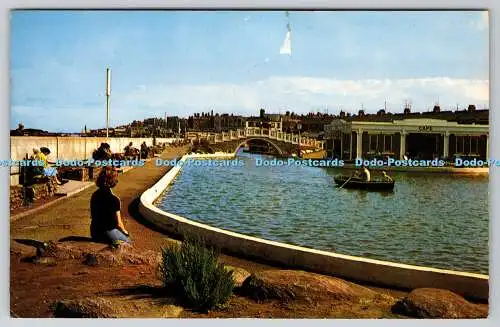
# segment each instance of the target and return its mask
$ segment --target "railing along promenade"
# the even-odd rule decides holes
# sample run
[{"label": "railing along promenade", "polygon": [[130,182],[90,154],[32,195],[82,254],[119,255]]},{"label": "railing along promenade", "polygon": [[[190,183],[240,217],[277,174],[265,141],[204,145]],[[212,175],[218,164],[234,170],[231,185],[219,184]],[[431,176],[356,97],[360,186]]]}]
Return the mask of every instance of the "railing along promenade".
[{"label": "railing along promenade", "polygon": [[262,128],[256,127],[250,127],[250,128],[231,130],[227,132],[213,133],[215,132],[188,132],[187,135],[188,139],[192,140],[199,139],[204,139],[208,140],[210,144],[216,144],[216,143],[253,138],[267,138],[273,140],[281,141],[287,143],[299,145],[303,147],[323,148],[323,142],[313,138],[302,136],[298,134],[288,133],[283,132],[277,129]]}]

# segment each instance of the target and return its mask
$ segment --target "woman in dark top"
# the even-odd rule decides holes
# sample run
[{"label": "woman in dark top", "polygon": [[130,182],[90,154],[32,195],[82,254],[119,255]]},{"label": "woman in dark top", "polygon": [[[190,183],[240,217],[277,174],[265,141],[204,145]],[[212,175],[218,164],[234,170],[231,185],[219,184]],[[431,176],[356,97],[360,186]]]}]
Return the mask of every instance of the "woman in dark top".
[{"label": "woman in dark top", "polygon": [[129,234],[124,225],[120,213],[121,205],[120,200],[111,190],[117,183],[117,171],[112,167],[103,167],[96,181],[96,185],[100,188],[92,195],[90,203],[91,211],[91,224],[90,229],[92,239],[98,242],[114,243],[118,241],[122,241],[130,243]]}]

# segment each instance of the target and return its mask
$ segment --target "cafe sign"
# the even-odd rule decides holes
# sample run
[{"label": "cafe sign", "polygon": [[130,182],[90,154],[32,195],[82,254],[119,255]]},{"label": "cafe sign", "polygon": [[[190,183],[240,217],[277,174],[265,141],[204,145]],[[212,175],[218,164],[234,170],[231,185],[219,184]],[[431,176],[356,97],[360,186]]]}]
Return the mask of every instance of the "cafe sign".
[{"label": "cafe sign", "polygon": [[420,131],[424,131],[428,132],[432,131],[432,126],[418,126],[418,130]]}]

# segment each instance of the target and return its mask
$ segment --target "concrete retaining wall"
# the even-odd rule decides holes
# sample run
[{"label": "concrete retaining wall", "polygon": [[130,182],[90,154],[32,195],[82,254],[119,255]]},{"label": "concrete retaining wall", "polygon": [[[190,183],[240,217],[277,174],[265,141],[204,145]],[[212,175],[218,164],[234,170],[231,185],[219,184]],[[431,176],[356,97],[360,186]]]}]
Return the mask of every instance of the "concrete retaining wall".
[{"label": "concrete retaining wall", "polygon": [[[33,153],[33,148],[47,147],[52,151],[48,158],[49,162],[54,162],[59,159],[62,160],[82,160],[91,158],[93,151],[99,147],[101,143],[106,142],[110,144],[111,152],[123,152],[125,147],[132,141],[134,147],[140,149],[140,145],[144,142],[150,147],[153,143],[153,138],[116,138],[94,137],[54,137],[50,136],[46,137],[40,136],[14,136],[10,138],[11,146],[11,154],[10,159],[15,160],[23,160],[27,153],[29,158]],[[156,138],[157,144],[162,143],[171,143],[177,140],[176,138]],[[11,178],[11,185],[18,185],[18,177],[14,174]],[[18,172],[18,167],[11,167],[11,175]]]},{"label": "concrete retaining wall", "polygon": [[[203,237],[209,244],[233,253],[258,258],[292,267],[310,270],[356,281],[372,283],[382,286],[409,289],[428,287],[447,289],[462,295],[484,300],[488,299],[489,288],[487,275],[468,273],[402,264],[345,255],[312,249],[266,240],[220,229],[193,221],[177,215],[160,210],[153,203],[169,185],[180,171],[181,167],[175,166],[164,177],[141,195],[139,207],[140,213],[153,224],[166,232],[182,235],[187,234],[194,234]],[[185,155],[181,160],[185,160],[198,157],[191,155]],[[222,155],[214,155],[211,157],[219,157]],[[234,153],[226,156],[233,157]],[[205,159],[211,155],[204,155]]]},{"label": "concrete retaining wall", "polygon": [[[17,160],[23,159],[26,154],[32,155],[32,149],[36,147],[39,148],[44,146],[50,148],[51,152],[48,158],[50,162],[57,159],[68,160],[81,160],[90,158],[93,151],[98,148],[101,143],[105,142],[109,143],[113,152],[122,152],[129,142],[132,142],[134,147],[139,148],[144,141],[150,147],[153,143],[153,138],[116,138],[94,137],[49,137],[27,136],[14,136],[10,138],[11,142],[11,154],[10,159]],[[156,138],[157,143],[171,143],[178,139],[172,138]]]}]

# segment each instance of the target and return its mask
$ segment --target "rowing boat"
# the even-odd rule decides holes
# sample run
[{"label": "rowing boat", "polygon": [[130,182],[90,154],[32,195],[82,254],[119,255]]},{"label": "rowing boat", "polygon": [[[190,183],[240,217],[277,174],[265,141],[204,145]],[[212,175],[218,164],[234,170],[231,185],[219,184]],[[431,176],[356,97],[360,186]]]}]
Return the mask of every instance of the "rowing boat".
[{"label": "rowing boat", "polygon": [[340,187],[350,189],[359,189],[371,191],[392,191],[394,187],[395,183],[394,181],[378,180],[373,180],[368,182],[361,178],[357,177],[352,177],[341,175],[334,178],[335,183]]}]

